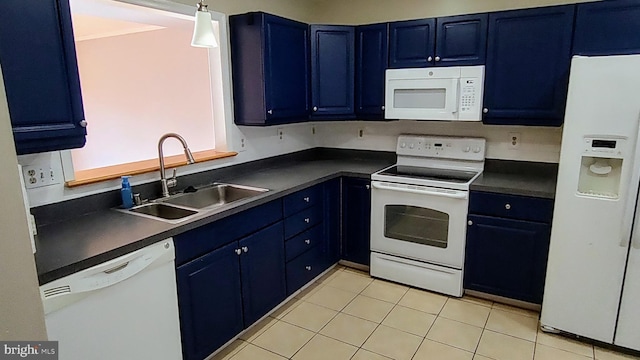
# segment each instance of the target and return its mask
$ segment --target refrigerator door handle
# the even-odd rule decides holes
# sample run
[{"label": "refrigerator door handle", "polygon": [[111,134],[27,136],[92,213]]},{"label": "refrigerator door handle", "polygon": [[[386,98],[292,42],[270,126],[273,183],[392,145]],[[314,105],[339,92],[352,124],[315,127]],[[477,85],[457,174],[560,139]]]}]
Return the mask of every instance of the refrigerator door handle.
[{"label": "refrigerator door handle", "polygon": [[[632,168],[632,172],[630,182],[627,188],[630,193],[625,196],[624,214],[627,215],[622,218],[622,226],[623,236],[620,243],[621,247],[627,248],[632,237],[634,238],[632,245],[635,249],[640,249],[640,240],[637,235],[633,232],[634,221],[638,215],[636,212],[638,196],[638,189],[640,181],[640,165],[635,163],[640,157],[640,126],[639,127],[636,139],[635,152],[633,158],[630,159],[632,164],[636,164]],[[639,114],[638,119],[640,125],[640,115]]]}]

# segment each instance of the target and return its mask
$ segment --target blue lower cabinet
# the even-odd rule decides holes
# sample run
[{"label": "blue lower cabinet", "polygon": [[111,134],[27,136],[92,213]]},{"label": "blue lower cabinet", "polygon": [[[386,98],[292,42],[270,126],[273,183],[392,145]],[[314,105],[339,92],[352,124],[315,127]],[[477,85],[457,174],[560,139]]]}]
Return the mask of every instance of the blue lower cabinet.
[{"label": "blue lower cabinet", "polygon": [[287,295],[291,295],[303,286],[320,274],[327,268],[325,264],[322,246],[315,246],[315,247],[301,255],[295,259],[287,263],[286,268],[287,290]]},{"label": "blue lower cabinet", "polygon": [[543,291],[550,237],[550,224],[477,215],[469,215],[468,220],[465,268],[464,273],[464,288],[538,304],[542,302]]},{"label": "blue lower cabinet", "polygon": [[184,359],[189,360],[203,359],[244,329],[239,258],[236,252],[238,242],[234,242],[210,253],[183,265],[177,268],[177,277],[179,308]]},{"label": "blue lower cabinet", "polygon": [[293,259],[312,248],[323,242],[324,233],[322,224],[318,224],[312,228],[286,241],[285,248],[286,258],[288,262]]},{"label": "blue lower cabinet", "polygon": [[244,313],[244,322],[245,328],[251,325],[286,298],[285,271],[285,253],[282,222],[280,222],[239,241],[239,247],[242,252],[240,259],[240,268],[242,283],[242,293]]},{"label": "blue lower cabinet", "polygon": [[369,265],[370,261],[370,238],[371,208],[370,181],[367,179],[343,178],[342,224],[342,258],[348,261],[365,265]]},{"label": "blue lower cabinet", "polygon": [[324,215],[323,219],[324,233],[325,262],[327,267],[337,263],[341,258],[341,185],[342,181],[339,177],[324,183]]}]

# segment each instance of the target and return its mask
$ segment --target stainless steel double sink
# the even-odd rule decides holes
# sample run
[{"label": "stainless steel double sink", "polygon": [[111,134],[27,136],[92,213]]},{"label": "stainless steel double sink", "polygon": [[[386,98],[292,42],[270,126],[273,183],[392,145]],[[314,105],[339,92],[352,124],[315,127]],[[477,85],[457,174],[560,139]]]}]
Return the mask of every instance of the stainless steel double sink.
[{"label": "stainless steel double sink", "polygon": [[239,185],[229,184],[214,184],[209,186],[198,188],[195,192],[181,193],[164,198],[160,198],[146,204],[136,206],[130,209],[120,211],[131,214],[160,220],[171,223],[177,223],[207,212],[211,212],[231,203],[257,196],[269,190]]}]

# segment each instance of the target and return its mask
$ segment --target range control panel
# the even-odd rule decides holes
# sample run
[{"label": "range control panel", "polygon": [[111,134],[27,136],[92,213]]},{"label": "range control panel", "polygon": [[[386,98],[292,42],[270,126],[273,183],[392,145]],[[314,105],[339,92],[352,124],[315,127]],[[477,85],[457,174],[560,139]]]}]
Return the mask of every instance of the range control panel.
[{"label": "range control panel", "polygon": [[486,140],[482,138],[454,137],[415,135],[400,135],[398,139],[396,153],[399,156],[407,156],[437,158],[463,160],[482,161],[485,157]]}]

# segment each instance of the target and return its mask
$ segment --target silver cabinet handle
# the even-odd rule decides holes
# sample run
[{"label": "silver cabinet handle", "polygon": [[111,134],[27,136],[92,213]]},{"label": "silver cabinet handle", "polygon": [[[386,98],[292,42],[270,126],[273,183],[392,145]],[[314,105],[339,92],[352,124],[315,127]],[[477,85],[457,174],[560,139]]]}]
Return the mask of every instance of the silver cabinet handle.
[{"label": "silver cabinet handle", "polygon": [[311,243],[310,239],[306,239],[304,242],[308,245]]},{"label": "silver cabinet handle", "polygon": [[310,218],[306,218],[305,217],[304,222],[308,224],[309,222],[310,224]]},{"label": "silver cabinet handle", "polygon": [[366,185],[366,189],[369,190],[370,189],[370,185]]},{"label": "silver cabinet handle", "polygon": [[312,269],[312,267],[310,266],[305,266],[305,268],[307,271],[311,271]]},{"label": "silver cabinet handle", "polygon": [[80,126],[84,128],[87,127],[88,124],[86,120],[81,120],[79,123]]},{"label": "silver cabinet handle", "polygon": [[383,106],[385,105],[381,106],[381,110],[385,111],[383,110],[385,110],[385,106]]},{"label": "silver cabinet handle", "polygon": [[266,112],[270,115],[274,114],[273,113],[273,110],[269,110]]},{"label": "silver cabinet handle", "polygon": [[489,110],[488,108],[484,108],[483,111],[484,114],[486,114],[490,111]]},{"label": "silver cabinet handle", "polygon": [[314,106],[313,109],[314,113],[316,111],[318,111],[318,107]]},{"label": "silver cabinet handle", "polygon": [[469,220],[468,223],[469,226],[472,226],[473,225],[473,221]]},{"label": "silver cabinet handle", "polygon": [[511,205],[507,203],[506,205],[505,203],[505,208],[506,210],[510,210],[511,209]]},{"label": "silver cabinet handle", "polygon": [[427,59],[428,62],[431,62],[433,59],[432,55],[431,57],[430,55]]},{"label": "silver cabinet handle", "polygon": [[304,197],[303,200],[308,203],[309,201],[310,203],[310,198],[308,197]]},{"label": "silver cabinet handle", "polygon": [[438,56],[436,56],[435,59],[436,62],[438,62],[442,59]]},{"label": "silver cabinet handle", "polygon": [[241,255],[242,251],[241,249],[235,249],[235,253],[238,255]]},{"label": "silver cabinet handle", "polygon": [[247,248],[249,247],[244,246],[243,248],[242,246],[242,251],[246,253],[247,253],[249,249]]}]

